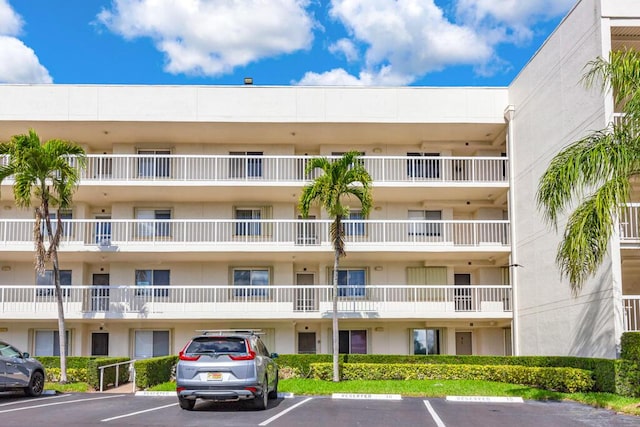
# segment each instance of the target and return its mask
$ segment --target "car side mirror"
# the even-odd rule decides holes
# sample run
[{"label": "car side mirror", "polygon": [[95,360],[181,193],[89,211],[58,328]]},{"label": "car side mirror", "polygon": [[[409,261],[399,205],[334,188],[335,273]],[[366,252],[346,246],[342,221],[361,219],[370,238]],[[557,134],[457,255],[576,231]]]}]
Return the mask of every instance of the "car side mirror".
[{"label": "car side mirror", "polygon": [[26,359],[30,358],[30,354],[28,352],[24,352],[23,354],[22,352],[22,356],[25,360]]},{"label": "car side mirror", "polygon": [[278,353],[271,353],[270,357],[273,359],[277,358],[278,357],[279,357]]}]

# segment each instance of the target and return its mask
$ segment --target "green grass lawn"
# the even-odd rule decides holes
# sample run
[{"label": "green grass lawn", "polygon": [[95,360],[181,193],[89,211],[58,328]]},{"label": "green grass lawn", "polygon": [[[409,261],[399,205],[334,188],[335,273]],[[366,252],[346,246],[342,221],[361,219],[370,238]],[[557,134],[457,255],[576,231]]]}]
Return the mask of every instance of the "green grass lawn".
[{"label": "green grass lawn", "polygon": [[[399,394],[404,396],[421,397],[444,397],[449,395],[468,396],[495,396],[518,397],[530,400],[571,400],[594,406],[634,415],[640,415],[640,399],[628,398],[608,393],[562,393],[548,391],[526,386],[485,381],[459,380],[392,380],[368,381],[362,380],[344,381],[337,383],[326,381],[306,379],[288,379],[279,381],[279,391],[292,393],[296,395],[323,395],[335,393]],[[149,390],[164,391],[175,391],[175,383],[169,382],[154,387]]]}]

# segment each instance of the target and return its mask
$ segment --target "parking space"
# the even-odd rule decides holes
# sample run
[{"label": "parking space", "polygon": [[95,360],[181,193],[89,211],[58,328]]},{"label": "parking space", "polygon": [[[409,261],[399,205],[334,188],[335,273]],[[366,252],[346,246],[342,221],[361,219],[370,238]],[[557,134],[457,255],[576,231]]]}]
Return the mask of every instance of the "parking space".
[{"label": "parking space", "polygon": [[218,403],[200,400],[193,411],[180,410],[175,396],[135,396],[130,394],[74,393],[34,398],[0,395],[0,417],[3,425],[62,425],[66,427],[77,426],[174,426],[178,425],[239,427],[250,426],[288,427],[299,426],[348,426],[365,425],[369,427],[395,427],[419,425],[428,427],[477,426],[538,426],[543,425],[582,426],[640,426],[640,418],[621,415],[570,402],[541,402],[505,403],[454,401],[439,399],[409,398],[383,400],[366,398],[338,399],[327,396],[308,397],[304,396],[270,401],[266,411],[256,411],[240,403]]}]

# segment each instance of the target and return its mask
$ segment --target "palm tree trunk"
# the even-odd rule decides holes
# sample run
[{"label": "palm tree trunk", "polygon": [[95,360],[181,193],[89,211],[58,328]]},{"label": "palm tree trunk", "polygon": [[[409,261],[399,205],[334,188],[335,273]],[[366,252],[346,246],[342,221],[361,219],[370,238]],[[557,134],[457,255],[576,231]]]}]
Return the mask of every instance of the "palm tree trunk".
[{"label": "palm tree trunk", "polygon": [[333,300],[332,323],[333,351],[333,382],[340,382],[339,369],[339,340],[338,317],[338,276],[339,258],[339,254],[336,250],[334,256],[333,281]]},{"label": "palm tree trunk", "polygon": [[52,259],[53,268],[54,274],[55,290],[57,303],[58,315],[59,348],[60,358],[60,383],[67,383],[66,345],[65,322],[64,314],[63,297],[61,288],[59,267],[57,250],[54,249]]}]

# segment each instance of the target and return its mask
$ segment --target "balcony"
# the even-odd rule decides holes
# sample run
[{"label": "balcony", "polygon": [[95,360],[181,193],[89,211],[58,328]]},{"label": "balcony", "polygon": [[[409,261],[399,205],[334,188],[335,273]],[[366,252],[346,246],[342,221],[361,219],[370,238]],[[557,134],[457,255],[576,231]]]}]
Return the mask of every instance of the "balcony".
[{"label": "balcony", "polygon": [[623,296],[623,305],[624,327],[624,331],[629,332],[640,332],[640,295],[634,295],[630,296]]},{"label": "balcony", "polygon": [[[108,220],[95,219],[91,220],[62,220],[63,230],[61,237],[61,251],[81,251],[94,249],[127,251],[143,248],[147,250],[165,250],[228,251],[232,248],[249,250],[296,251],[305,248],[310,249],[331,250],[330,231],[331,220],[238,220],[234,219],[212,220],[201,219],[169,220],[132,220],[116,219]],[[374,251],[391,250],[396,246],[404,250],[434,248],[440,250],[455,248],[480,248],[503,251],[509,248],[509,221],[503,220],[471,221],[385,220],[344,220],[345,242],[353,249]],[[33,220],[1,219],[0,224],[0,250],[18,251],[33,250]]]},{"label": "balcony", "polygon": [[[72,286],[63,288],[65,318],[70,319],[135,319],[142,318],[169,319],[282,319],[296,318],[313,319],[330,318],[332,310],[333,287],[315,285],[310,286]],[[338,314],[343,318],[383,318],[414,319],[437,318],[511,318],[511,286],[375,286],[349,287],[339,288]],[[57,319],[57,306],[53,287],[35,286],[1,286],[0,291],[0,313],[3,318],[20,318]]]},{"label": "balcony", "polygon": [[[137,182],[146,183],[157,181],[183,183],[198,181],[229,184],[238,183],[248,183],[255,184],[261,182],[286,185],[307,183],[309,179],[305,174],[305,168],[311,156],[223,155],[155,155],[151,156],[135,155],[101,155],[89,154],[87,158],[87,167],[82,171],[81,182],[89,182],[98,181],[103,184],[109,183],[113,184]],[[508,159],[503,157],[464,157],[364,156],[360,158],[375,183],[420,183],[424,184],[449,183],[470,183],[499,185],[508,183]]]},{"label": "balcony", "polygon": [[622,244],[631,244],[636,245],[640,244],[640,203],[629,203],[620,207],[619,214],[620,239]]}]

